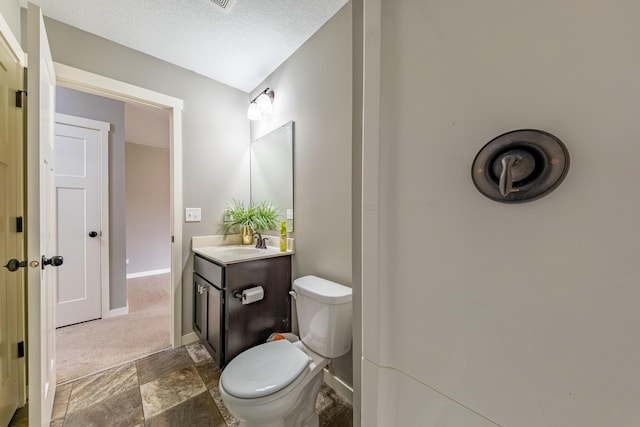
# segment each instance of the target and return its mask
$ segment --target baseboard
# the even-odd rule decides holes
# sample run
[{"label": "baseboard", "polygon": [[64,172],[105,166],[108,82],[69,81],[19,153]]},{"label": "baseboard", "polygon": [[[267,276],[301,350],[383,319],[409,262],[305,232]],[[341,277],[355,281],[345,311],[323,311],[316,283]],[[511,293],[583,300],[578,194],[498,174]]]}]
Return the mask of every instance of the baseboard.
[{"label": "baseboard", "polygon": [[339,395],[353,405],[353,388],[348,385],[342,380],[334,375],[326,369],[324,369],[324,382],[335,391]]},{"label": "baseboard", "polygon": [[171,271],[170,267],[165,269],[153,270],[135,273],[133,273],[127,274],[126,278],[129,279],[143,277],[161,274],[170,273]]},{"label": "baseboard", "polygon": [[199,339],[195,332],[192,332],[181,336],[181,343],[183,346],[186,345],[199,341]]},{"label": "baseboard", "polygon": [[128,306],[109,310],[108,314],[105,317],[109,318],[123,315],[127,315],[129,313],[128,308]]}]

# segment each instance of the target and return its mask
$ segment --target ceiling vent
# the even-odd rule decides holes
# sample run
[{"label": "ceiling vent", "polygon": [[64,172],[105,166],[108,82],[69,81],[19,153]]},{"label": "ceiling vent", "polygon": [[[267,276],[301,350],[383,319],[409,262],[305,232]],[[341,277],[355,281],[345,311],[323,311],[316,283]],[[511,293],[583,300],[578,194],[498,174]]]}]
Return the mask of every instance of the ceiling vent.
[{"label": "ceiling vent", "polygon": [[231,6],[233,2],[233,0],[210,0],[212,3],[222,8],[223,9],[228,10]]}]

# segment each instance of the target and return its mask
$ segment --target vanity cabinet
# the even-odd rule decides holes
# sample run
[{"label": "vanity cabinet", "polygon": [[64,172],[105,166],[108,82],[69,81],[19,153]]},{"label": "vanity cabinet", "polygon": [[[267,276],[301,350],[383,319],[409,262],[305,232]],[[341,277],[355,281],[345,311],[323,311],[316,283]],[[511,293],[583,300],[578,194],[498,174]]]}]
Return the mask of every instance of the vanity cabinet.
[{"label": "vanity cabinet", "polygon": [[[228,264],[220,264],[196,254],[194,258],[194,304],[193,329],[219,366],[223,367],[239,354],[249,348],[265,342],[271,333],[291,331],[291,304],[289,292],[291,288],[291,256],[287,255]],[[245,290],[256,286],[262,286],[264,290],[264,299],[248,304],[242,304],[241,293]]]}]

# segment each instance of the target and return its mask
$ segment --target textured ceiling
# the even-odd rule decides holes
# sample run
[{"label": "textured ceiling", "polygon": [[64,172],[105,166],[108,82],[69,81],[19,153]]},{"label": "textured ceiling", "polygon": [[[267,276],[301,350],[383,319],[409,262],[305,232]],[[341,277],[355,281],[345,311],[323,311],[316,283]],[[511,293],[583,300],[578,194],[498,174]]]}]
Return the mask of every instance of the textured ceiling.
[{"label": "textured ceiling", "polygon": [[[342,7],[349,0],[230,0],[226,10],[208,0],[30,0],[41,7],[44,15],[67,24],[190,70],[246,92],[251,91],[283,62]],[[18,0],[25,8],[28,0]]]}]

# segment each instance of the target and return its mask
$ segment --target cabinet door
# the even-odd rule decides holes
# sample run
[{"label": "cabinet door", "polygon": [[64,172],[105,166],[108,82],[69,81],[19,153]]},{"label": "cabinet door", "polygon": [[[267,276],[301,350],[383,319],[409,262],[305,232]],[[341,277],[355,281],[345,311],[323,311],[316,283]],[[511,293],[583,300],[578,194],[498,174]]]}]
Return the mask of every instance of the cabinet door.
[{"label": "cabinet door", "polygon": [[194,310],[193,329],[197,336],[202,340],[205,340],[206,332],[207,300],[206,295],[208,283],[194,272]]},{"label": "cabinet door", "polygon": [[208,284],[207,301],[208,299],[207,320],[207,326],[206,341],[212,351],[211,352],[214,359],[218,366],[222,367],[224,362],[222,359],[223,352],[222,329],[222,298],[223,292],[215,287]]},{"label": "cabinet door", "polygon": [[[226,336],[225,341],[225,363],[227,363],[244,350],[265,342],[272,332],[286,332],[291,330],[291,305],[289,292],[291,288],[291,256],[285,256],[272,258],[231,264],[226,267],[226,293],[227,297],[225,313]],[[264,288],[264,299],[244,306],[240,299],[232,296],[236,293],[258,285]]]}]

